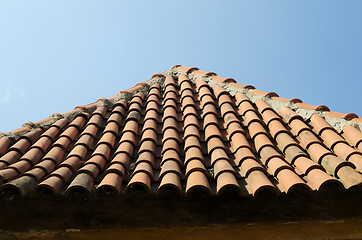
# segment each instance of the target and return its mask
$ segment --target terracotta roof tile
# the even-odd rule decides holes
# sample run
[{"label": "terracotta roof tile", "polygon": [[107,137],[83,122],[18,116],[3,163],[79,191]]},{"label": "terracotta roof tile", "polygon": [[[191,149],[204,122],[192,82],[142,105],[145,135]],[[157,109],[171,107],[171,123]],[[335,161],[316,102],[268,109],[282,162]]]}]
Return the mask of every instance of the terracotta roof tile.
[{"label": "terracotta roof tile", "polygon": [[[54,170],[57,165],[55,162],[49,159],[50,160],[44,160],[39,163],[35,165],[33,169],[37,169],[38,168],[43,170],[45,174],[49,174]],[[37,181],[41,180],[40,179],[38,176]],[[28,171],[26,174],[29,173]]]},{"label": "terracotta roof tile", "polygon": [[246,179],[245,180],[247,184],[246,187],[248,191],[249,192],[254,196],[262,195],[264,192],[264,194],[270,192],[274,195],[280,194],[278,190],[269,179],[264,172],[259,170],[260,169],[255,169],[254,171],[250,172]]},{"label": "terracotta roof tile", "polygon": [[354,127],[350,125],[346,125],[343,129],[343,135],[347,140],[351,146],[353,146],[359,150],[361,153],[362,151],[362,134],[359,130]]},{"label": "terracotta roof tile", "polygon": [[208,194],[211,194],[211,191],[208,179],[204,172],[200,171],[194,171],[190,173],[187,179],[186,188],[186,195],[189,195],[197,189],[204,191]]},{"label": "terracotta roof tile", "polygon": [[60,167],[65,166],[69,168],[74,172],[81,166],[82,162],[81,158],[77,156],[70,156],[72,157],[68,157],[59,165]]},{"label": "terracotta roof tile", "polygon": [[20,140],[11,147],[10,147],[9,151],[16,151],[20,153],[20,154],[24,154],[29,147],[31,146],[31,141],[30,143],[28,139],[20,139]]},{"label": "terracotta roof tile", "polygon": [[132,178],[128,184],[125,190],[127,193],[133,191],[140,189],[147,192],[151,192],[151,183],[152,179],[150,177],[149,173],[143,172],[137,172]]},{"label": "terracotta roof tile", "polygon": [[331,111],[324,105],[314,106],[297,99],[285,99],[272,92],[261,91],[250,85],[237,84],[233,78],[223,78],[213,73],[178,65],[163,74],[155,74],[149,81],[141,83],[108,99],[102,99],[64,114],[56,114],[39,122],[26,124],[20,129],[1,135],[0,142],[0,169],[1,191],[11,193],[18,191],[21,196],[49,194],[62,195],[69,197],[87,196],[91,194],[112,195],[130,194],[134,191],[144,191],[148,193],[161,194],[172,192],[182,196],[191,196],[195,194],[220,195],[231,192],[246,196],[280,195],[322,190],[332,185],[341,188],[353,188],[362,184],[362,145],[361,120],[355,113],[344,114]]},{"label": "terracotta roof tile", "polygon": [[180,177],[179,175],[173,172],[169,172],[165,174],[160,183],[158,191],[161,193],[164,192],[168,191],[172,191],[172,189],[176,189],[179,195],[182,195],[182,189]]},{"label": "terracotta roof tile", "polygon": [[56,163],[60,163],[62,161],[65,154],[65,149],[61,147],[54,145],[53,145],[52,149],[44,156],[43,160],[49,159],[55,162]]}]

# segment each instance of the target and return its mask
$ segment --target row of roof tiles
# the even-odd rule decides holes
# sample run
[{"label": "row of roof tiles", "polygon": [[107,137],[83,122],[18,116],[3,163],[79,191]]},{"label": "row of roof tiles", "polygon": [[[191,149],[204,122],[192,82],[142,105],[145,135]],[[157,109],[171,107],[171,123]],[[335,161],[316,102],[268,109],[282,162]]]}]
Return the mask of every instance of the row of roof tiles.
[{"label": "row of roof tiles", "polygon": [[[263,99],[252,101],[245,92],[281,102],[292,102],[301,107],[321,111],[327,116],[331,113],[327,107],[306,105],[297,99],[288,100],[279,97],[274,93],[266,93],[249,86],[244,86],[231,79],[224,79],[212,73],[207,73],[194,68],[175,66],[173,72],[177,71],[178,75],[157,74],[150,80],[109,99],[103,99],[65,114],[65,118],[55,115],[34,125],[29,124],[0,138],[0,190],[5,197],[13,197],[15,193],[21,196],[51,194],[67,196],[97,194],[126,194],[132,191],[142,190],[151,193],[172,192],[189,195],[196,191],[201,191],[211,195],[233,190],[243,196],[259,195],[266,192],[275,194],[319,190],[333,186],[347,189],[362,185],[362,134],[358,128],[348,124],[338,132],[316,112],[307,120],[288,107],[281,107],[279,114]],[[358,124],[362,120],[352,114],[342,115],[337,116]],[[229,85],[240,89],[233,97],[226,89]],[[21,133],[26,128],[31,129],[14,141],[12,134]]]}]

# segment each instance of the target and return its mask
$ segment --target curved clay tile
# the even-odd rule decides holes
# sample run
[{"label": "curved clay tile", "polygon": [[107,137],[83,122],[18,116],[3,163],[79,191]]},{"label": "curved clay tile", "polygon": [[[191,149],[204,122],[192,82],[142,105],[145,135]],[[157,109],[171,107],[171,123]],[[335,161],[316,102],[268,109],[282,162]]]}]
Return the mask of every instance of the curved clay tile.
[{"label": "curved clay tile", "polygon": [[282,195],[305,196],[312,190],[324,194],[328,199],[329,189],[356,189],[362,185],[362,145],[361,120],[356,114],[332,112],[324,105],[317,106],[305,103],[296,98],[288,99],[279,96],[274,92],[261,91],[253,86],[238,84],[235,79],[218,76],[214,73],[177,65],[164,73],[156,73],[147,82],[139,82],[133,87],[110,98],[101,98],[62,115],[58,114],[34,123],[25,123],[22,128],[0,135],[0,195],[6,198],[26,197],[32,194],[37,199],[49,194],[73,198],[83,198],[105,196],[115,196],[121,198],[138,191],[168,196],[175,194],[179,197],[222,196],[228,197],[236,195],[260,198]]}]

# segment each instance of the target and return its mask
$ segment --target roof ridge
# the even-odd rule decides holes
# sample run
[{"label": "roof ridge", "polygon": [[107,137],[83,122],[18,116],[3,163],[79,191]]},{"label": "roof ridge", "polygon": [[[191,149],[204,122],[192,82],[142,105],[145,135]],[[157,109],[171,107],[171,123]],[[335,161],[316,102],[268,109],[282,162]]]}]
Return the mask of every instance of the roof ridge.
[{"label": "roof ridge", "polygon": [[145,82],[139,82],[133,87],[127,90],[122,90],[118,91],[116,95],[109,98],[101,98],[94,102],[86,105],[78,105],[72,110],[61,114],[59,113],[53,113],[47,118],[34,123],[32,122],[27,122],[23,124],[20,128],[4,133],[0,132],[0,139],[3,137],[8,137],[17,140],[18,138],[32,130],[40,127],[46,130],[56,121],[62,118],[69,118],[67,119],[72,120],[77,116],[81,114],[94,112],[98,107],[103,106],[107,106],[108,109],[114,104],[122,99],[130,100],[136,93],[141,92],[148,93],[150,86],[155,83],[159,81],[163,85],[164,78],[162,74],[157,73],[153,75],[150,79]]},{"label": "roof ridge", "polygon": [[[243,85],[238,83],[232,78],[224,78],[219,76],[213,72],[207,72],[199,70],[197,67],[187,67],[180,65],[176,65],[165,71],[165,73],[172,72],[176,75],[184,74],[190,78],[193,82],[195,78],[199,78],[208,83],[211,87],[215,84],[219,85],[229,92],[233,97],[238,92],[244,93],[254,102],[257,100],[261,99],[267,102],[276,112],[280,113],[280,107],[287,107],[295,111],[302,116],[305,120],[309,120],[312,115],[316,113],[322,117],[336,130],[342,130],[347,125],[352,125],[362,131],[362,118],[359,118],[355,113],[347,113],[345,114],[337,112],[332,112],[327,106],[323,105],[313,106],[315,105],[308,104],[297,98],[287,99],[280,97],[276,92],[265,92],[257,89],[251,85]],[[315,109],[309,109],[301,107],[302,106],[311,108]]]},{"label": "roof ridge", "polygon": [[[213,72],[205,72],[196,67],[188,67],[180,65],[175,65],[161,73],[156,73],[147,81],[138,83],[133,87],[126,90],[120,90],[116,95],[109,98],[101,98],[94,102],[83,106],[79,105],[72,110],[61,114],[57,113],[52,114],[47,118],[34,123],[30,122],[24,123],[21,128],[5,133],[0,133],[0,138],[6,136],[16,140],[21,136],[36,128],[41,127],[46,130],[53,123],[59,119],[64,117],[70,120],[82,113],[91,113],[97,109],[97,107],[106,105],[108,108],[121,99],[129,99],[139,92],[143,92],[147,94],[150,86],[158,81],[162,87],[166,75],[171,75],[175,77],[181,74],[186,75],[193,83],[197,77],[208,83],[212,87],[215,83],[226,89],[233,97],[238,92],[244,93],[254,102],[261,99],[267,102],[278,114],[281,106],[287,107],[295,111],[302,116],[305,120],[309,120],[312,115],[316,113],[322,117],[336,130],[342,130],[347,125],[352,125],[362,132],[362,119],[353,113],[347,113],[345,114],[331,111],[327,106],[323,105],[316,106],[308,104],[297,98],[287,99],[280,97],[276,92],[265,92],[257,89],[251,85],[243,85],[238,83],[232,78],[224,78],[219,76]],[[309,107],[307,109],[300,106]]]}]

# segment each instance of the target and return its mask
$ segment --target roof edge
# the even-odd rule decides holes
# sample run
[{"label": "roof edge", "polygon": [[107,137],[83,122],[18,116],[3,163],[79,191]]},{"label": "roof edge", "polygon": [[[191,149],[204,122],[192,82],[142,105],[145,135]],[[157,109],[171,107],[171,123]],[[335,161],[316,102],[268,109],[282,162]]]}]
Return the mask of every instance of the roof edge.
[{"label": "roof edge", "polygon": [[233,96],[238,92],[244,93],[250,98],[253,103],[259,99],[263,100],[267,103],[278,113],[280,113],[280,107],[287,107],[293,110],[300,115],[306,120],[309,120],[313,114],[318,114],[328,122],[335,130],[340,131],[347,125],[352,125],[362,132],[362,118],[359,118],[356,114],[352,113],[342,114],[344,113],[334,112],[330,111],[328,107],[324,105],[320,105],[316,106],[304,103],[299,99],[294,98],[289,100],[278,96],[275,92],[266,92],[255,89],[255,87],[251,85],[243,85],[238,83],[232,78],[223,78],[214,73],[202,71],[195,67],[191,67],[191,68],[180,65],[176,65],[165,71],[163,75],[172,75],[176,76],[180,74],[186,75],[190,80],[194,82],[196,78],[200,78],[209,84],[210,87],[216,84],[222,87],[226,90]]},{"label": "roof edge", "polygon": [[55,113],[47,118],[34,123],[30,122],[26,122],[18,129],[4,133],[0,133],[0,138],[7,137],[17,140],[18,138],[34,129],[41,127],[46,130],[56,121],[62,118],[68,118],[70,121],[80,114],[87,113],[91,113],[96,110],[99,106],[107,106],[108,109],[121,99],[127,100],[139,92],[143,92],[147,96],[150,86],[156,83],[163,85],[166,75],[177,76],[181,74],[186,75],[193,83],[197,77],[208,83],[211,88],[215,83],[227,90],[233,97],[238,91],[247,95],[253,103],[261,98],[267,103],[279,114],[281,107],[287,107],[293,110],[300,115],[306,120],[309,120],[313,114],[317,114],[324,118],[335,130],[340,131],[347,125],[352,125],[362,132],[362,119],[353,113],[349,113],[345,114],[337,112],[330,111],[328,107],[324,105],[316,106],[304,103],[299,99],[295,98],[291,99],[280,98],[275,92],[265,92],[257,89],[251,85],[243,85],[238,83],[232,78],[224,78],[217,75],[216,73],[203,71],[196,67],[187,67],[180,65],[175,65],[162,73],[156,73],[147,81],[138,83],[133,87],[129,89],[119,91],[115,96],[108,98],[101,98],[94,102],[83,106],[77,106],[72,110],[63,114]]}]

